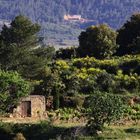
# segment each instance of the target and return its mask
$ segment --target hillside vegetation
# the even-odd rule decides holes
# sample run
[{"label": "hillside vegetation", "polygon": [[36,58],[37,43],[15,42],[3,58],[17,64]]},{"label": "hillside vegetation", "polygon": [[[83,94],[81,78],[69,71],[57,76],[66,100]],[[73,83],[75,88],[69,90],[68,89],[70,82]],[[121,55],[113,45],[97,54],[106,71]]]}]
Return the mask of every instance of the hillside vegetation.
[{"label": "hillside vegetation", "polygon": [[78,14],[82,15],[82,17],[95,20],[99,23],[104,22],[108,23],[113,27],[118,28],[126,19],[130,14],[131,13],[135,12],[140,10],[139,5],[140,7],[140,1],[138,0],[133,1],[131,0],[108,0],[85,0],[51,0],[53,1],[47,0],[38,1],[36,0],[29,0],[31,1],[25,0],[6,0],[0,2],[0,18],[3,19],[10,19],[14,17],[18,14],[20,13],[30,17],[33,21],[39,22],[43,24],[46,22],[58,23],[63,21],[63,18],[64,14]]},{"label": "hillside vegetation", "polygon": [[[71,45],[78,45],[77,38],[81,30],[81,28],[84,28],[92,24],[108,23],[111,27],[115,28],[119,28],[124,22],[131,14],[140,10],[140,1],[138,0],[132,1],[134,0],[79,0],[40,0],[13,0],[3,0],[1,1],[0,2],[0,19],[9,20],[13,19],[16,15],[22,14],[27,16],[34,21],[42,25],[41,36],[43,36],[47,39],[46,43],[51,44],[62,46]],[[87,19],[94,20],[94,22],[84,24],[78,23],[65,23],[62,17],[66,14],[72,14],[70,15],[78,14]],[[75,44],[73,44],[68,41],[72,39]],[[75,30],[76,28],[77,32]]]},{"label": "hillside vegetation", "polygon": [[[37,118],[48,120],[38,125],[23,125],[19,128],[12,124],[5,127],[5,124],[0,123],[0,135],[15,137],[15,140],[22,136],[23,140],[25,135],[28,139],[28,130],[35,130],[39,129],[39,133],[35,136],[43,136],[45,139],[57,137],[51,132],[53,131],[61,138],[66,137],[58,130],[54,130],[53,124],[57,123],[62,125],[63,122],[74,123],[79,123],[79,126],[70,129],[69,137],[74,139],[78,136],[101,136],[106,137],[105,129],[107,125],[122,124],[127,125],[127,123],[138,124],[140,120],[140,39],[140,13],[132,15],[128,21],[126,21],[122,27],[116,31],[106,24],[102,24],[90,26],[79,34],[79,46],[75,47],[65,48],[57,50],[50,46],[46,47],[42,42],[42,39],[37,35],[41,28],[39,24],[32,22],[28,17],[20,15],[15,17],[12,21],[9,26],[4,25],[0,34],[0,112],[0,116],[13,116],[15,114],[10,114],[17,106],[21,98],[30,95],[43,95],[46,99],[46,110],[42,112],[40,110]],[[124,134],[131,133],[138,133],[139,129],[132,128],[127,130],[121,130]],[[31,138],[35,139],[30,132]],[[12,131],[14,126],[15,131]],[[111,134],[114,138],[114,133]],[[78,33],[77,30],[74,32]],[[133,136],[137,137],[136,134]]]}]

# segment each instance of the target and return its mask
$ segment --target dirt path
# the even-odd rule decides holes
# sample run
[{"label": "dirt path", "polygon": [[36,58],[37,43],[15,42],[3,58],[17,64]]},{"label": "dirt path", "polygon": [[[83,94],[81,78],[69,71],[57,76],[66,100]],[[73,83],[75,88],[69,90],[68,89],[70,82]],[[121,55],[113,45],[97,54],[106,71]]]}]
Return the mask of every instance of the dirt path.
[{"label": "dirt path", "polygon": [[0,121],[2,122],[13,123],[40,123],[38,122],[42,121],[46,119],[36,118],[27,117],[23,118],[12,118],[4,117],[0,117]]}]

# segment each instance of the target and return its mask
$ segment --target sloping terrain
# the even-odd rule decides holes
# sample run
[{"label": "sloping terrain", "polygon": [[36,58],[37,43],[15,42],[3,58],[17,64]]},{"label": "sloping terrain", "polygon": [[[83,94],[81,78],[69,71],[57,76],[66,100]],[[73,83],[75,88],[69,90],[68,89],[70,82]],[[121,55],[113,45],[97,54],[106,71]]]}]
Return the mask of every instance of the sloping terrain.
[{"label": "sloping terrain", "polygon": [[[62,46],[71,45],[74,41],[73,45],[77,45],[76,41],[82,27],[82,29],[92,24],[108,23],[110,26],[116,29],[120,27],[132,13],[140,11],[140,0],[85,0],[1,0],[0,3],[0,19],[3,20],[9,20],[13,19],[16,15],[22,14],[27,16],[33,20],[33,21],[37,22],[42,25],[41,36],[45,37],[47,41],[46,42],[54,45],[58,44]],[[64,22],[64,18],[63,18],[65,14],[76,15],[81,15],[83,19],[84,18],[90,20],[94,20],[94,22],[87,23],[73,22]],[[73,40],[71,42],[67,41],[69,40]]]}]

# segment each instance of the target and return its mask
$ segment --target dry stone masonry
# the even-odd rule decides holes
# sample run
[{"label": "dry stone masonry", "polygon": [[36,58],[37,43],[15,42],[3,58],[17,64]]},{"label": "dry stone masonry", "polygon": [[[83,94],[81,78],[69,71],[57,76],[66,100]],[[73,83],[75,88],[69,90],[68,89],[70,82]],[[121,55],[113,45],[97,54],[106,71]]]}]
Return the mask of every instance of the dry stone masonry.
[{"label": "dry stone masonry", "polygon": [[42,117],[46,109],[45,101],[45,97],[44,96],[36,95],[31,95],[27,97],[21,99],[21,101],[19,105],[16,109],[15,108],[13,114],[14,116],[15,117]]}]

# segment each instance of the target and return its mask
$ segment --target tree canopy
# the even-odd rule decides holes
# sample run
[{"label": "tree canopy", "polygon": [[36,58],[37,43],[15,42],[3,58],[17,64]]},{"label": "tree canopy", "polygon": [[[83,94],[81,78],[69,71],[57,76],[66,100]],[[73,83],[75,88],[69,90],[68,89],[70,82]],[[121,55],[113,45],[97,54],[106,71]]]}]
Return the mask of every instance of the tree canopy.
[{"label": "tree canopy", "polygon": [[52,47],[46,48],[41,46],[40,40],[37,34],[40,30],[40,26],[36,23],[32,23],[31,20],[24,16],[19,15],[11,22],[10,26],[8,26],[4,25],[1,32],[0,39],[0,63],[1,69],[6,70],[13,70],[17,71],[25,77],[28,78],[32,78],[38,75],[39,72],[44,68],[48,61],[48,60],[52,59],[52,58],[54,54],[54,48]]},{"label": "tree canopy", "polygon": [[30,21],[27,17],[20,15],[16,17],[15,18],[11,23],[10,26],[8,26],[4,25],[2,29],[1,36],[0,34],[0,39],[5,43],[9,45],[10,44],[15,44],[21,47],[26,47],[30,45],[33,47],[34,44],[34,47],[37,42],[37,38],[38,39],[36,35],[40,30],[40,26],[37,24],[32,23],[31,20]]},{"label": "tree canopy", "polygon": [[131,54],[135,54],[140,53],[139,45],[140,29],[140,14],[138,13],[139,14],[135,14],[131,16],[130,20],[127,21],[118,31],[117,42],[120,46],[118,50],[117,49],[117,54],[120,55]]},{"label": "tree canopy", "polygon": [[82,32],[81,33],[79,37],[79,45],[78,52],[81,57],[90,56],[94,56],[94,57],[99,59],[108,58],[112,56],[115,52],[117,47],[116,41],[117,33],[108,26],[104,24],[96,26],[92,26],[86,29],[86,31]]}]

